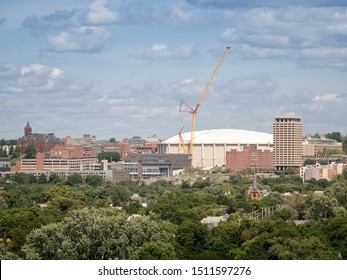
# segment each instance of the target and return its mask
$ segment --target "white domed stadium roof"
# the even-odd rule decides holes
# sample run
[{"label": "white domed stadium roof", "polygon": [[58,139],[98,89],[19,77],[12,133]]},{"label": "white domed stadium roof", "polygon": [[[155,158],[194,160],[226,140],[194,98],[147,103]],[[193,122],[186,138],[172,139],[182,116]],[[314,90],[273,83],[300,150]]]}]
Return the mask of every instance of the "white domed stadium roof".
[{"label": "white domed stadium roof", "polygon": [[[273,135],[268,133],[252,131],[248,130],[230,129],[214,129],[210,130],[195,131],[194,144],[273,144]],[[161,143],[168,144],[179,144],[180,142],[179,135],[169,138]],[[187,144],[190,140],[190,132],[182,133],[182,136]]]}]

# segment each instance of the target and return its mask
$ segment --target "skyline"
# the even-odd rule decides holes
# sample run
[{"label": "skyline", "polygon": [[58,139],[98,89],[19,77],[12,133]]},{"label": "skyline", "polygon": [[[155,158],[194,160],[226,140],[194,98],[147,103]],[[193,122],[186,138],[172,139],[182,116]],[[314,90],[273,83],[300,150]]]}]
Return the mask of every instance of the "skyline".
[{"label": "skyline", "polygon": [[198,0],[136,1],[117,1],[105,0],[83,1],[50,1],[36,0],[26,3],[5,0],[1,1],[0,20],[0,94],[3,116],[0,121],[0,138],[13,139],[20,137],[27,120],[32,125],[34,134],[54,132],[58,137],[79,137],[86,133],[94,135],[99,139],[108,139],[114,136],[117,140],[136,135],[147,137],[155,134],[161,139],[172,137],[184,126],[184,132],[190,131],[190,114],[179,114],[179,106],[182,99],[194,107],[211,76],[226,45],[233,46],[197,114],[196,130],[223,128],[241,129],[272,133],[273,116],[280,115],[302,116],[303,133],[325,133],[339,131],[346,136],[347,76],[347,3],[343,1],[311,0],[304,3],[294,0],[273,3],[267,0],[257,1]]}]

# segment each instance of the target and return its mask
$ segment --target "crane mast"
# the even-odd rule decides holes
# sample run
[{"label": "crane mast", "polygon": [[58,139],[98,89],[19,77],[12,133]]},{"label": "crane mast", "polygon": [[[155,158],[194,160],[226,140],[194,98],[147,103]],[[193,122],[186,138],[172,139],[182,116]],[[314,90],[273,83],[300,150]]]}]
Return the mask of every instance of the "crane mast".
[{"label": "crane mast", "polygon": [[184,154],[187,154],[188,153],[187,149],[186,144],[184,141],[183,136],[182,138],[182,133],[181,133],[184,127],[182,127],[178,134],[180,139],[180,144],[183,150]]},{"label": "crane mast", "polygon": [[[199,108],[204,100],[217,74],[227,55],[231,48],[231,46],[227,46],[222,55],[212,76],[208,82],[199,99],[195,107],[194,108],[189,105],[184,101],[182,99],[179,111],[182,112],[186,112],[191,113],[192,117],[191,126],[191,133],[189,147],[189,153],[194,157],[193,152],[194,154],[194,140],[195,132],[196,118],[197,112]],[[186,144],[183,140],[181,133],[182,129],[179,133],[180,138],[182,143]],[[185,109],[182,108],[184,105]]]}]

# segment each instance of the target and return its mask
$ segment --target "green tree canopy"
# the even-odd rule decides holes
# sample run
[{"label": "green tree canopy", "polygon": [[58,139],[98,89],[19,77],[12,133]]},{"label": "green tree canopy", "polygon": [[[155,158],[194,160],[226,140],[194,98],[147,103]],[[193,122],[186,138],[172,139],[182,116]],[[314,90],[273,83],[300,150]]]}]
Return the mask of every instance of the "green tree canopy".
[{"label": "green tree canopy", "polygon": [[133,260],[174,260],[176,259],[176,255],[175,250],[172,244],[168,243],[165,243],[161,241],[157,241],[159,242],[149,242],[144,244],[132,257]]},{"label": "green tree canopy", "polygon": [[43,173],[39,176],[38,181],[39,184],[43,184],[47,183],[47,176]]},{"label": "green tree canopy", "polygon": [[269,244],[270,246],[268,251],[269,259],[284,260],[328,260],[337,258],[337,252],[331,247],[323,242],[318,237],[298,238],[287,238],[289,237],[275,237],[269,240]]},{"label": "green tree canopy", "polygon": [[309,211],[310,217],[315,220],[325,220],[332,217],[336,216],[338,212],[338,203],[336,199],[336,198],[330,196],[322,195],[315,195],[313,198],[312,202],[312,206]]},{"label": "green tree canopy", "polygon": [[137,252],[148,242],[167,242],[169,237],[163,228],[161,222],[153,220],[149,217],[129,217],[118,210],[103,208],[99,209],[93,208],[85,208],[71,212],[62,222],[54,224],[48,225],[32,231],[28,237],[28,242],[24,249],[26,253],[27,258],[34,259],[56,259],[60,260],[65,259],[92,260],[119,259],[129,259]]},{"label": "green tree canopy", "polygon": [[333,139],[337,141],[337,142],[341,142],[343,141],[343,137],[340,132],[331,132],[333,133],[329,133],[325,135],[326,138]]},{"label": "green tree canopy", "polygon": [[208,236],[208,226],[197,221],[190,220],[186,220],[180,225],[179,225],[176,236],[176,240],[181,247],[182,252],[185,258],[191,259],[195,259],[197,254],[203,251],[204,247],[205,247]]},{"label": "green tree canopy", "polygon": [[14,149],[12,154],[12,158],[19,158],[20,156],[20,147],[17,145],[15,149]]},{"label": "green tree canopy", "polygon": [[59,177],[60,176],[54,173],[50,174],[49,177],[48,182],[53,184],[57,184],[57,183],[61,182],[61,178]]},{"label": "green tree canopy", "polygon": [[81,184],[83,183],[83,179],[82,176],[76,173],[68,176],[67,177],[65,184],[68,185],[72,186],[75,185]]},{"label": "green tree canopy", "polygon": [[36,147],[33,145],[28,145],[25,149],[24,154],[24,158],[29,159],[35,159],[36,157],[36,152],[37,154]]},{"label": "green tree canopy", "polygon": [[110,162],[114,161],[117,162],[120,160],[120,154],[117,152],[100,152],[98,155],[98,160],[100,161],[104,159],[108,160]]},{"label": "green tree canopy", "polygon": [[87,184],[94,187],[100,186],[103,182],[103,180],[101,176],[95,175],[87,175],[85,179],[86,184]]}]

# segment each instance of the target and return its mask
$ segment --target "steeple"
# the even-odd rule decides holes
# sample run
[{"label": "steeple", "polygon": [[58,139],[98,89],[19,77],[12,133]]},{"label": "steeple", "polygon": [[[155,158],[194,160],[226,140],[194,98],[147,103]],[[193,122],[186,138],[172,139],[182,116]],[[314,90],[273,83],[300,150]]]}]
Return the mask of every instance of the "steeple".
[{"label": "steeple", "polygon": [[257,182],[256,171],[254,171],[253,180],[251,195],[251,199],[254,200],[259,200],[259,189],[257,185]]},{"label": "steeple", "polygon": [[24,136],[26,137],[31,134],[32,134],[32,126],[31,128],[30,124],[28,120],[27,123],[24,129]]}]

